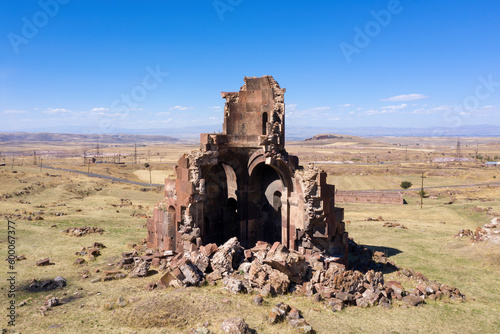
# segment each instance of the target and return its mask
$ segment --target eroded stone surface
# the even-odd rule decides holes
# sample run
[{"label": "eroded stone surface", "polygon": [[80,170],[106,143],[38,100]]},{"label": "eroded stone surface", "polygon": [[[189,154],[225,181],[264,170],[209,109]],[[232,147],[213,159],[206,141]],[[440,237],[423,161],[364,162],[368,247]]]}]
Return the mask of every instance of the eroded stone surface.
[{"label": "eroded stone surface", "polygon": [[[302,256],[311,256],[319,252],[327,253],[333,262],[347,264],[348,239],[343,220],[343,209],[335,207],[335,187],[326,183],[326,173],[311,164],[305,167],[299,166],[297,157],[289,154],[285,149],[285,116],[284,89],[270,76],[244,78],[245,83],[238,92],[224,92],[220,95],[225,99],[223,130],[221,134],[200,134],[200,150],[183,155],[178,161],[175,180],[165,179],[165,198],[155,206],[153,218],[148,220],[148,247],[175,251],[179,253],[190,253],[197,247],[204,256],[212,259],[212,263],[219,269],[227,270],[230,266],[228,255],[215,247],[234,237],[247,249],[259,242],[265,243],[255,246],[260,249],[249,251],[241,255],[249,259],[254,256],[262,260],[275,242],[291,250],[301,250]],[[266,263],[281,271],[287,269],[286,274],[293,283],[301,284],[303,274],[303,258],[293,255],[293,258],[270,259]]]}]

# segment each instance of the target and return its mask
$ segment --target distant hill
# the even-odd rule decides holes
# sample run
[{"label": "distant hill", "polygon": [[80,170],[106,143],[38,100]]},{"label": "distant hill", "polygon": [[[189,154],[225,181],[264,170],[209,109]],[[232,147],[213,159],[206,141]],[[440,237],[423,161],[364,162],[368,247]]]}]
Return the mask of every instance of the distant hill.
[{"label": "distant hill", "polygon": [[403,128],[381,127],[355,127],[349,128],[331,127],[317,126],[319,127],[296,126],[288,126],[286,129],[286,139],[296,141],[303,140],[311,137],[319,133],[342,133],[343,136],[348,135],[363,137],[365,138],[370,137],[395,136],[396,137],[496,137],[500,136],[500,126],[494,125],[467,125],[458,127],[440,127],[418,128]]},{"label": "distant hill", "polygon": [[324,146],[327,145],[354,145],[358,144],[371,145],[380,145],[381,143],[371,139],[368,139],[355,136],[348,135],[332,134],[319,134],[306,139],[303,141],[297,142],[297,144],[304,145]]},{"label": "distant hill", "polygon": [[310,141],[327,140],[331,139],[340,140],[352,140],[352,137],[345,136],[332,134],[319,134],[309,138],[305,139],[305,141]]},{"label": "distant hill", "polygon": [[120,134],[107,134],[103,135],[91,134],[80,134],[58,133],[36,133],[18,132],[8,133],[2,132],[0,135],[0,142],[60,142],[97,143],[95,142],[118,144],[145,143],[157,142],[160,143],[174,143],[179,141],[179,139],[173,137],[161,135],[142,135]]}]

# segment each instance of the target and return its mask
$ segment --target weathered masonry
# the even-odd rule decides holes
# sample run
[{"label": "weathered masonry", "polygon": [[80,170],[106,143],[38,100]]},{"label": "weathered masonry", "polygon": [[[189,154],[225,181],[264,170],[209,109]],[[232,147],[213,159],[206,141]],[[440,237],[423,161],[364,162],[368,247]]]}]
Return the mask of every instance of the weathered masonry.
[{"label": "weathered masonry", "polygon": [[253,247],[257,241],[280,242],[289,248],[311,254],[321,251],[331,256],[332,261],[347,262],[347,236],[343,219],[343,209],[334,207],[334,186],[326,183],[326,173],[311,165],[304,168],[298,164],[298,158],[285,151],[285,116],[284,89],[270,76],[257,77],[244,77],[245,83],[238,92],[221,92],[225,100],[223,132],[219,134],[200,134],[200,149],[184,155],[180,158],[176,167],[176,180],[165,180],[165,199],[155,206],[153,218],[148,220],[148,247],[156,247],[181,253],[209,243],[221,244],[235,235],[245,248]]},{"label": "weathered masonry", "polygon": [[403,196],[401,192],[383,191],[341,191],[337,190],[335,193],[335,196],[338,203],[362,203],[385,204],[392,204],[401,205],[405,204]]}]

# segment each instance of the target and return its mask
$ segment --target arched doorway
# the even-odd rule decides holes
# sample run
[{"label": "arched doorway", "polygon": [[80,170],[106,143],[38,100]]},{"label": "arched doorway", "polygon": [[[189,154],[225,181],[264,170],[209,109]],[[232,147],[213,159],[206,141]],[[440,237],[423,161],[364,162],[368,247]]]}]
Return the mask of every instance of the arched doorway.
[{"label": "arched doorway", "polygon": [[260,240],[272,243],[276,241],[282,241],[282,195],[285,190],[284,184],[280,177],[279,172],[272,166],[261,163],[254,168],[250,176],[249,197],[249,202],[248,239],[249,245],[253,245]]},{"label": "arched doorway", "polygon": [[215,243],[219,245],[231,238],[235,236],[240,239],[237,207],[238,207],[237,185],[236,174],[231,166],[220,163],[212,167],[206,173],[205,178],[205,197],[203,201],[203,224],[201,228],[201,236],[204,243]]}]

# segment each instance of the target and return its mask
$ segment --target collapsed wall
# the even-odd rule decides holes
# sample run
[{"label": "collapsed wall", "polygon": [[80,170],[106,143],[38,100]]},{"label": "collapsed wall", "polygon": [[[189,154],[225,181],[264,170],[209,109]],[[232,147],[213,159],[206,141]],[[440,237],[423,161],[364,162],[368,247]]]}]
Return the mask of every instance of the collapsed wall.
[{"label": "collapsed wall", "polygon": [[246,249],[261,241],[272,243],[276,241],[305,255],[321,252],[331,257],[332,261],[347,263],[348,240],[343,219],[343,209],[335,207],[335,187],[326,183],[326,173],[310,164],[306,167],[299,166],[298,158],[285,151],[285,116],[284,89],[270,76],[257,77],[244,77],[245,83],[238,92],[222,92],[221,96],[225,99],[223,132],[219,134],[200,134],[200,149],[183,155],[176,166],[176,180],[165,179],[165,198],[155,206],[153,218],[148,219],[148,247],[184,253],[210,243],[221,244],[235,236]]}]

